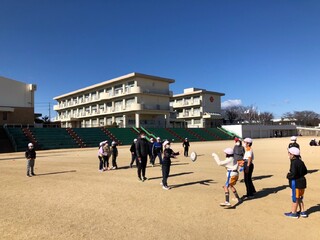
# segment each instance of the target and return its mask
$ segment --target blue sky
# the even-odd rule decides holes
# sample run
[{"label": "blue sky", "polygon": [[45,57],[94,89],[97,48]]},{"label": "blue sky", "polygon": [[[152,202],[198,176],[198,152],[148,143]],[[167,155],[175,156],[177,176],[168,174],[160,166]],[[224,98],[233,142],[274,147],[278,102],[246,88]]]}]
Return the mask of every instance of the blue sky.
[{"label": "blue sky", "polygon": [[52,108],[54,102],[53,97],[84,87],[132,72],[137,72],[176,79],[176,83],[171,85],[171,90],[175,93],[181,93],[184,88],[195,87],[225,93],[222,99],[223,106],[230,104],[253,105],[261,112],[268,111],[278,117],[287,112],[310,110],[320,114],[320,107],[317,103],[320,84],[320,0],[251,0],[121,0],[0,0],[0,75],[23,82],[38,84],[35,106],[37,111],[49,116],[49,102],[51,105],[50,116],[56,115]]}]

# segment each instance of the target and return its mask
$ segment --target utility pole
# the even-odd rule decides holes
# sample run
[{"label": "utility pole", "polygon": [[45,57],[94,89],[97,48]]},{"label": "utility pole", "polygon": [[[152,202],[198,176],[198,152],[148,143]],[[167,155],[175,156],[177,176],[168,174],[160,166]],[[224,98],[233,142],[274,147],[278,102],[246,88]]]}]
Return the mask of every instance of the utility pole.
[{"label": "utility pole", "polygon": [[51,103],[49,101],[49,110],[48,108],[49,112],[49,121],[51,121]]}]

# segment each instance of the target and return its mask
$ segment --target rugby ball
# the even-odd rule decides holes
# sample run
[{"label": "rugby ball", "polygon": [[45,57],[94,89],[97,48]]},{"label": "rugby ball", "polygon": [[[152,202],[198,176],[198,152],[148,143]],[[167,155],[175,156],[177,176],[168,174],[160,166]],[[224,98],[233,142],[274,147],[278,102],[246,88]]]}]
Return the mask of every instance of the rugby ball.
[{"label": "rugby ball", "polygon": [[195,162],[197,159],[197,153],[195,152],[191,152],[190,157],[193,162]]}]

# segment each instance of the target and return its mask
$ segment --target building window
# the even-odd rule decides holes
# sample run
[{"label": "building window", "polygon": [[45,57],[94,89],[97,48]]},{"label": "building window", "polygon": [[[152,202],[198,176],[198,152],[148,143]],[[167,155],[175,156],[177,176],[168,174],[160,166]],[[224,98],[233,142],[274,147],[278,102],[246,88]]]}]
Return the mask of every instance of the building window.
[{"label": "building window", "polygon": [[8,113],[7,112],[3,112],[3,120],[6,121],[8,120]]}]

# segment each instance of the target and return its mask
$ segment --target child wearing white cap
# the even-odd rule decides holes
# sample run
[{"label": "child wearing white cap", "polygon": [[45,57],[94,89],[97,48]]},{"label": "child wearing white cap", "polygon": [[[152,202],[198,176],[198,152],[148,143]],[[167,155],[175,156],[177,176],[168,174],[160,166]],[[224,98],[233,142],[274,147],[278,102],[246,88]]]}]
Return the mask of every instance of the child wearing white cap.
[{"label": "child wearing white cap", "polygon": [[297,142],[297,137],[296,136],[292,136],[290,139],[291,141],[288,146],[288,149],[292,147],[296,147],[296,148],[300,149],[300,147],[298,143]]},{"label": "child wearing white cap", "polygon": [[[289,185],[292,190],[292,203],[291,212],[285,213],[284,215],[291,218],[297,218],[300,216],[305,218],[309,216],[308,215],[305,210],[304,208],[304,204],[303,199],[305,189],[307,186],[307,182],[305,176],[307,173],[307,169],[304,163],[301,159],[300,154],[300,150],[296,147],[292,147],[288,149],[288,153],[290,161],[290,169],[288,175],[287,173],[287,178],[289,181]],[[299,206],[300,212],[296,211]]]},{"label": "child wearing white cap", "polygon": [[36,153],[34,147],[35,146],[31,143],[29,143],[28,146],[28,148],[25,153],[25,156],[27,160],[27,175],[28,177],[35,176],[34,169],[35,161],[36,157]]},{"label": "child wearing white cap", "polygon": [[225,185],[223,186],[225,194],[225,202],[221,203],[220,202],[220,206],[231,206],[229,199],[229,190],[231,189],[236,198],[239,204],[241,200],[239,196],[235,187],[236,183],[238,179],[239,175],[238,170],[237,172],[238,166],[237,162],[234,158],[234,153],[232,148],[227,148],[223,151],[226,155],[226,159],[222,161],[221,161],[216,153],[212,153],[212,155],[215,160],[219,166],[223,166],[226,168],[227,172],[227,179]]}]

